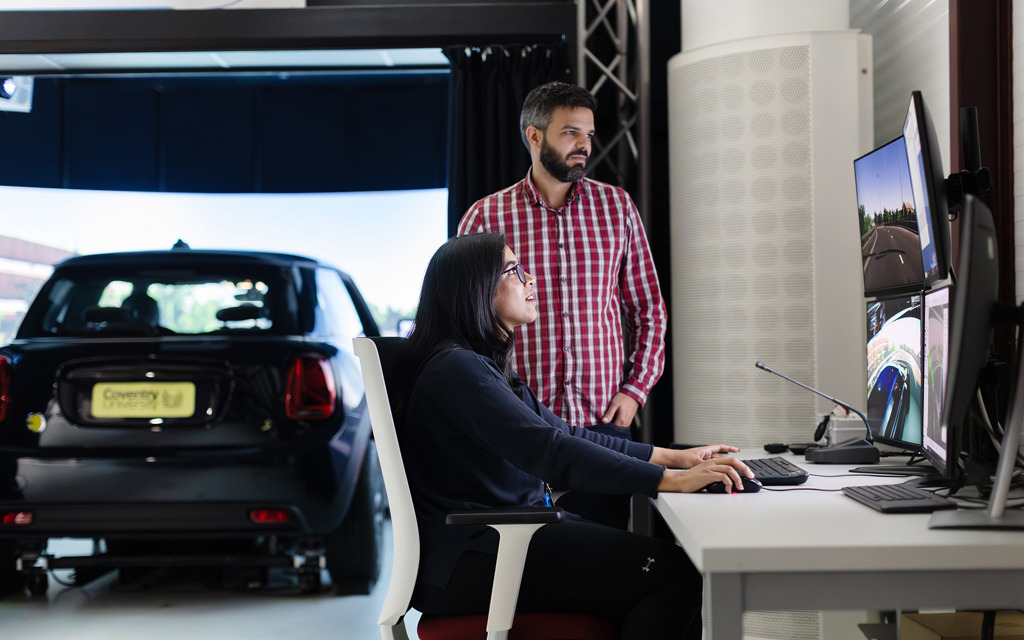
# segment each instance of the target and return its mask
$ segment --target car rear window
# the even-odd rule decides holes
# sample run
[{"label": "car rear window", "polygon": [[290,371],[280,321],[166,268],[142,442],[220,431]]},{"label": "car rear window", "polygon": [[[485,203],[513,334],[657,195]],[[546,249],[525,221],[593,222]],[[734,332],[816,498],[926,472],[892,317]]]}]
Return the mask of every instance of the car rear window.
[{"label": "car rear window", "polygon": [[205,274],[173,272],[107,276],[87,273],[56,273],[34,302],[19,331],[18,337],[68,336],[127,337],[131,336],[288,333],[294,331],[296,302],[286,281],[276,273]]}]

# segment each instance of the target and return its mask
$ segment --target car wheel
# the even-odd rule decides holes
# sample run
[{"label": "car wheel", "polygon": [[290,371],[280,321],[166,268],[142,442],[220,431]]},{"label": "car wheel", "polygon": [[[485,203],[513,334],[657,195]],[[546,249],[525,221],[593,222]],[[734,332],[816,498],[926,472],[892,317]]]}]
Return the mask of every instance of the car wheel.
[{"label": "car wheel", "polygon": [[17,570],[15,562],[16,551],[14,542],[7,540],[0,540],[0,597],[21,591],[25,586],[25,576]]},{"label": "car wheel", "polygon": [[341,524],[327,536],[325,548],[327,569],[338,595],[369,594],[379,577],[381,571],[384,540],[384,522],[387,505],[385,497],[382,478],[374,440],[369,440],[361,471],[349,510]]}]

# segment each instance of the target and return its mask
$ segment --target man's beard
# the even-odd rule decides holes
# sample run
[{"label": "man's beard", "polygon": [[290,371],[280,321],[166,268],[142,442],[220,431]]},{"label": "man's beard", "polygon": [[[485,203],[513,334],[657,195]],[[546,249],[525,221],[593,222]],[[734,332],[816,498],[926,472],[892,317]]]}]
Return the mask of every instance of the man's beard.
[{"label": "man's beard", "polygon": [[[581,164],[577,164],[572,166],[568,165],[563,158],[559,157],[557,151],[546,143],[546,138],[542,142],[540,157],[541,164],[547,172],[553,176],[556,180],[566,183],[575,183],[584,177],[587,171],[586,160]],[[586,154],[586,151],[579,151],[580,154]]]}]

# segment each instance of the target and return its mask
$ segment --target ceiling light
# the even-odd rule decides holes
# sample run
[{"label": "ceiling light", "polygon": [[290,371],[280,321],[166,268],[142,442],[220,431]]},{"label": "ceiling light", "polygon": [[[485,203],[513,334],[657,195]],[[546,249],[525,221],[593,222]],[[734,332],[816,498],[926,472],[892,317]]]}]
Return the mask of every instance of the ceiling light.
[{"label": "ceiling light", "polygon": [[0,98],[9,99],[13,96],[17,88],[17,86],[13,77],[7,76],[9,77],[3,77],[0,81]]},{"label": "ceiling light", "polygon": [[34,84],[34,78],[30,76],[11,75],[11,76],[0,75],[0,112],[18,112],[27,113],[31,112]]}]

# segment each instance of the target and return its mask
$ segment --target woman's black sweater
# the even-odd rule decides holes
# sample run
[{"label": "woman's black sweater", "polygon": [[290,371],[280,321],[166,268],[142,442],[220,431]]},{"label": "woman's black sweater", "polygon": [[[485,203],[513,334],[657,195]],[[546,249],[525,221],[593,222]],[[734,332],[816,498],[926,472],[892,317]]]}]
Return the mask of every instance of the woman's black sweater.
[{"label": "woman's black sweater", "polygon": [[545,505],[544,481],[560,489],[614,494],[639,493],[654,496],[665,467],[649,463],[653,446],[591,432],[585,428],[569,426],[548,410],[517,377],[510,386],[494,361],[469,350],[455,349],[427,365],[414,382],[398,433],[417,515],[421,543],[420,580],[444,587],[460,555],[468,549],[495,552],[493,538],[482,540],[486,526],[447,526],[444,521],[449,512],[470,509]]}]

